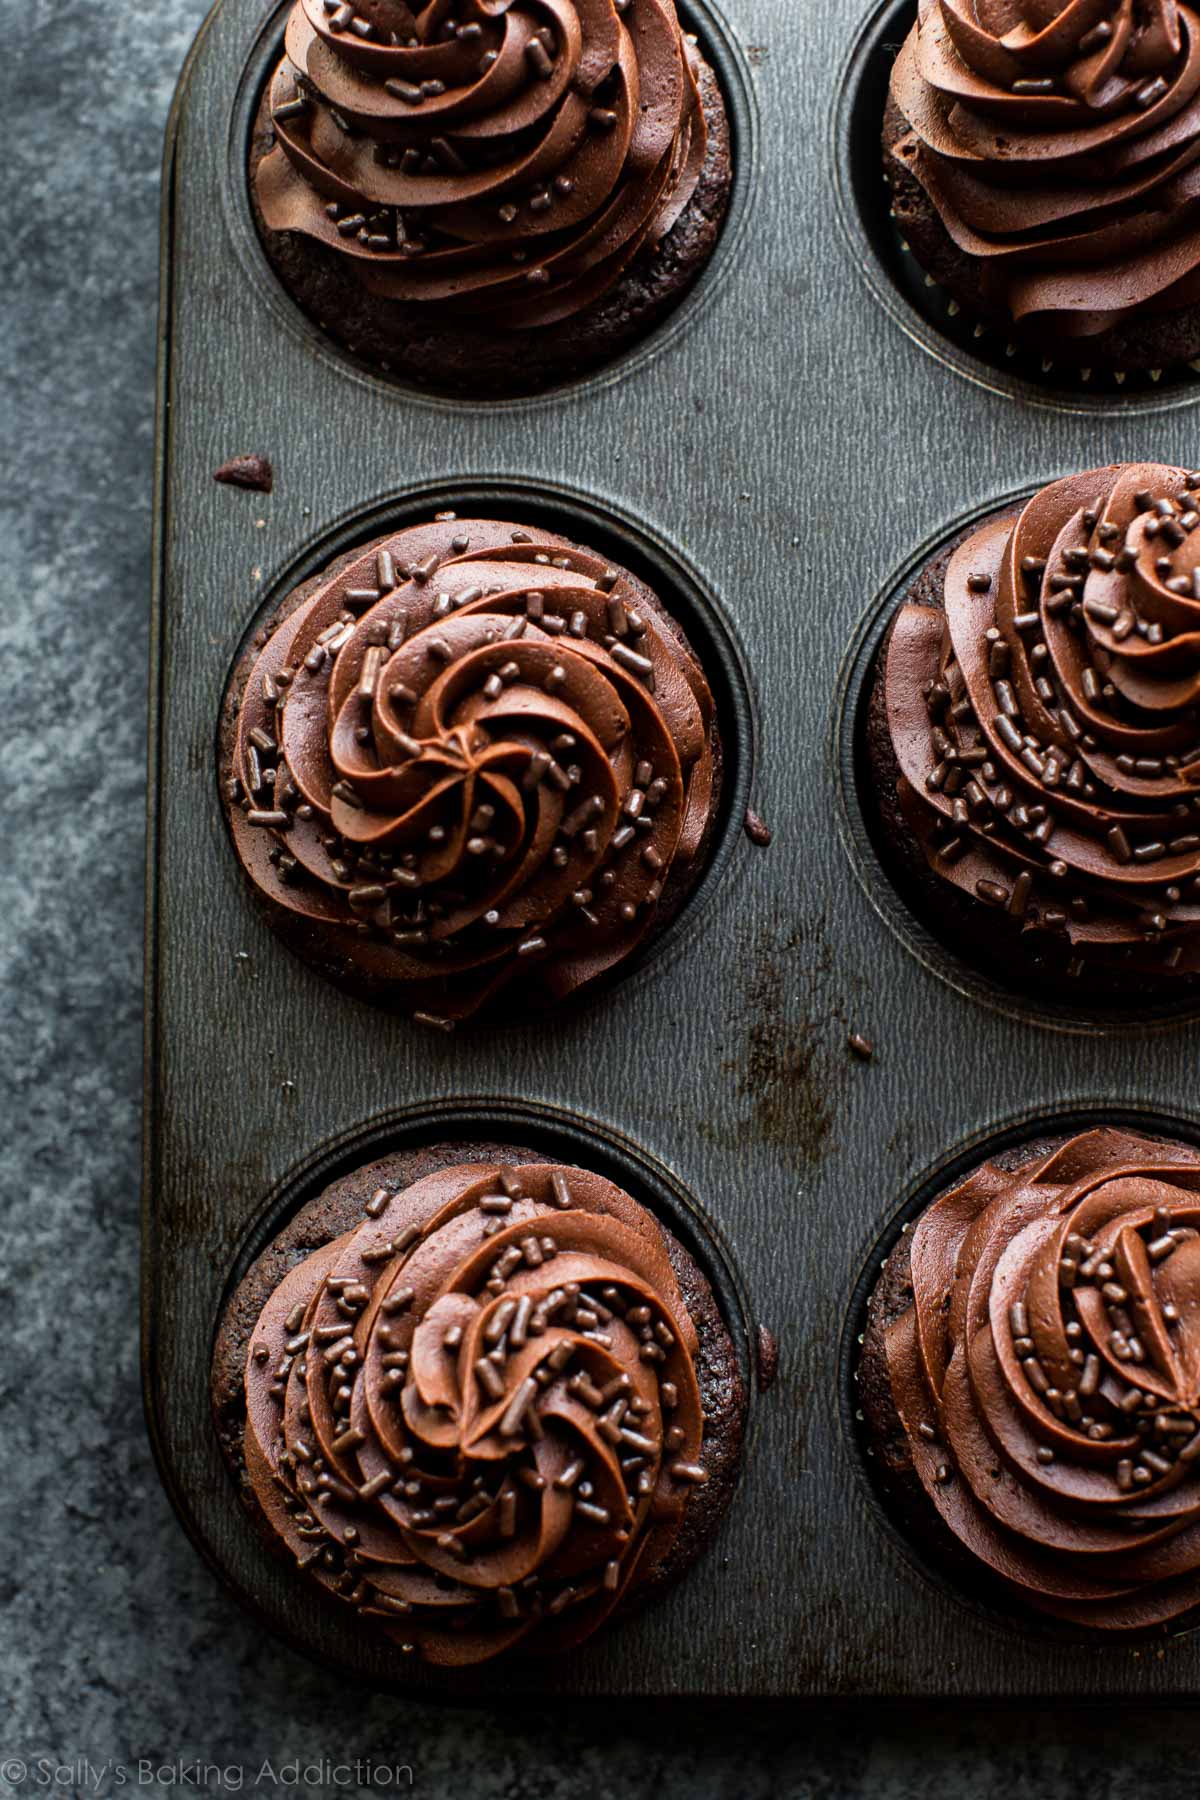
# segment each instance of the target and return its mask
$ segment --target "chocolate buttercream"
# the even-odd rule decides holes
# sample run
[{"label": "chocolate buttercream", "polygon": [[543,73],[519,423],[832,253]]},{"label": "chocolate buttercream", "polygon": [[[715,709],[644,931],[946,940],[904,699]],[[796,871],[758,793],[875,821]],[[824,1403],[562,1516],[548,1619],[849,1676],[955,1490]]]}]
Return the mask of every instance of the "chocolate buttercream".
[{"label": "chocolate buttercream", "polygon": [[252,1332],[245,1373],[245,1466],[256,1500],[275,1536],[312,1579],[402,1646],[444,1666],[477,1663],[513,1646],[544,1655],[578,1644],[652,1580],[680,1534],[691,1496],[709,1479],[702,1460],[704,1416],[696,1374],[697,1337],[657,1224],[629,1195],[600,1176],[570,1166],[473,1163],[429,1173],[398,1192],[381,1187],[367,1203],[363,1222],[295,1265],[271,1296]]},{"label": "chocolate buttercream", "polygon": [[671,0],[466,0],[453,9],[443,0],[410,6],[402,0],[297,0],[286,27],[285,54],[269,82],[269,112],[277,144],[254,174],[257,199],[268,228],[302,234],[332,250],[367,288],[384,299],[429,304],[443,316],[479,319],[500,332],[551,325],[581,311],[614,286],[640,248],[661,242],[693,196],[705,159],[706,128],[697,85],[698,51],[681,30]]},{"label": "chocolate buttercream", "polygon": [[715,811],[713,699],[703,674],[647,589],[625,571],[551,533],[449,515],[383,539],[315,584],[267,638],[244,684],[227,775],[231,831],[245,871],[274,909],[311,934],[312,947],[339,955],[373,996],[451,1025],[489,1004],[516,975],[543,1000],[559,1001],[606,974],[635,951],[681,884],[696,872]]},{"label": "chocolate buttercream", "polygon": [[1200,302],[1200,14],[1177,0],[920,0],[919,16],[895,63],[890,92],[909,128],[888,150],[889,167],[907,171],[920,183],[955,246],[976,263],[983,309],[1002,311],[1036,338],[1085,342],[1139,313],[1177,310]]},{"label": "chocolate buttercream", "polygon": [[1060,947],[1074,976],[1090,970],[1180,974],[1200,969],[1200,515],[1200,474],[1155,463],[1097,469],[1047,485],[1020,510],[988,521],[957,547],[946,570],[942,606],[910,603],[901,608],[888,643],[883,674],[888,729],[899,769],[898,802],[932,872],[963,895],[1005,914],[1009,927]]},{"label": "chocolate buttercream", "polygon": [[916,1476],[947,1530],[1021,1602],[1066,1621],[1110,1631],[1141,1629],[1179,1619],[1200,1600],[1200,1152],[1108,1128],[1088,1131],[1010,1171],[989,1161],[931,1205],[911,1230],[911,1304],[884,1329],[886,1367]]}]

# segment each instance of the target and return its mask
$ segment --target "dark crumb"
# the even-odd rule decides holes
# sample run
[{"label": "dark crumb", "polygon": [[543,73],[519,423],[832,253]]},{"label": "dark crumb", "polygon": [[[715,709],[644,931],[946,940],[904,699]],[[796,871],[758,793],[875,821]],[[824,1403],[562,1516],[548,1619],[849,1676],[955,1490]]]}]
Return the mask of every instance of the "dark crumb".
[{"label": "dark crumb", "polygon": [[758,1327],[757,1340],[757,1362],[758,1382],[760,1390],[765,1392],[773,1383],[778,1372],[779,1354],[778,1342],[769,1328],[760,1323]]},{"label": "dark crumb", "polygon": [[873,1042],[860,1033],[854,1032],[849,1035],[847,1040],[848,1046],[853,1053],[863,1061],[869,1061],[873,1058],[874,1052]]},{"label": "dark crumb", "polygon": [[268,458],[254,454],[246,454],[232,458],[215,471],[214,480],[223,484],[270,493],[273,487],[273,466]]},{"label": "dark crumb", "polygon": [[747,809],[744,819],[744,829],[748,838],[756,846],[765,848],[770,845],[772,838],[772,833],[770,829],[758,814],[753,809]]}]

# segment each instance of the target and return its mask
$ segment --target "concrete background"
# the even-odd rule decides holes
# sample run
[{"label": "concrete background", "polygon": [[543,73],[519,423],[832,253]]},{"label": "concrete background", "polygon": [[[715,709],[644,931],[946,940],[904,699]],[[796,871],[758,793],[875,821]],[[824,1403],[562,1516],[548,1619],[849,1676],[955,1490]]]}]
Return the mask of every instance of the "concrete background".
[{"label": "concrete background", "polygon": [[[3,1077],[8,1106],[0,1147],[6,1228],[0,1272],[7,1334],[0,1364],[0,1529],[9,1547],[0,1580],[6,1625],[0,1640],[0,1793],[249,1792],[268,1758],[257,1792],[378,1794],[390,1785],[377,1774],[288,1781],[281,1764],[348,1760],[411,1768],[417,1793],[552,1800],[565,1795],[806,1797],[1113,1796],[1196,1792],[1192,1715],[889,1709],[563,1708],[545,1712],[449,1712],[348,1691],[262,1636],[220,1591],[187,1545],[159,1488],[143,1430],[138,1383],[137,1292],[144,706],[149,592],[158,190],[161,135],[178,69],[204,11],[204,0],[72,9],[30,0],[8,9],[0,65],[0,107],[8,164],[5,248],[8,273],[0,339],[0,502],[4,579],[0,634],[7,706],[6,852],[0,870],[0,967],[4,986]],[[138,1761],[177,1766],[142,1781]]]}]

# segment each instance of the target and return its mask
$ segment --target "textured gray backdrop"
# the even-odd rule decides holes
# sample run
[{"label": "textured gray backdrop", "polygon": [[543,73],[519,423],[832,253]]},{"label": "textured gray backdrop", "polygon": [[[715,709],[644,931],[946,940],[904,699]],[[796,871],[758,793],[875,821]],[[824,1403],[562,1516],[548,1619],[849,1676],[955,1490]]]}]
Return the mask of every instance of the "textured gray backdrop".
[{"label": "textured gray backdrop", "polygon": [[[29,0],[7,9],[0,88],[9,169],[0,420],[0,498],[6,590],[0,621],[9,702],[6,855],[0,868],[0,948],[4,985],[3,1078],[10,1111],[0,1140],[6,1219],[2,1273],[8,1337],[0,1367],[0,1527],[10,1548],[0,1584],[7,1625],[0,1637],[0,1793],[120,1793],[106,1760],[127,1766],[126,1792],[218,1792],[251,1782],[263,1761],[409,1763],[416,1793],[551,1800],[581,1793],[670,1796],[946,1796],[1194,1794],[1194,1719],[1185,1713],[1071,1715],[947,1707],[935,1712],[579,1708],[515,1714],[442,1711],[349,1692],[261,1636],[217,1587],[185,1542],[159,1489],[142,1428],[137,1369],[137,1261],[144,700],[148,605],[158,178],[162,130],[177,73],[205,0],[69,9]],[[374,1779],[272,1784],[265,1773],[260,1793],[380,1792]],[[803,7],[779,0],[781,32],[802,29]],[[138,1759],[181,1767],[139,1784]],[[231,1771],[196,1775],[196,1757]]]}]

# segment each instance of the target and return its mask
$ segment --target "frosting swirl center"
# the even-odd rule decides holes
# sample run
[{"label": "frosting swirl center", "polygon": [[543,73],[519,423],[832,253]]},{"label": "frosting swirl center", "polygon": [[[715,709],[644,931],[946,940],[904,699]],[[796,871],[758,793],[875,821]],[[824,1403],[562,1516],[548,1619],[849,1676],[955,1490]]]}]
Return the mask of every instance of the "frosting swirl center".
[{"label": "frosting swirl center", "polygon": [[465,1018],[491,1002],[519,969],[554,1001],[596,980],[630,954],[651,928],[661,907],[697,870],[715,810],[714,706],[703,674],[647,589],[629,574],[551,534],[450,516],[399,533],[323,582],[269,635],[245,684],[229,766],[228,812],[238,854],[255,886],[341,951],[385,1003],[403,1002],[444,1024]]}]

